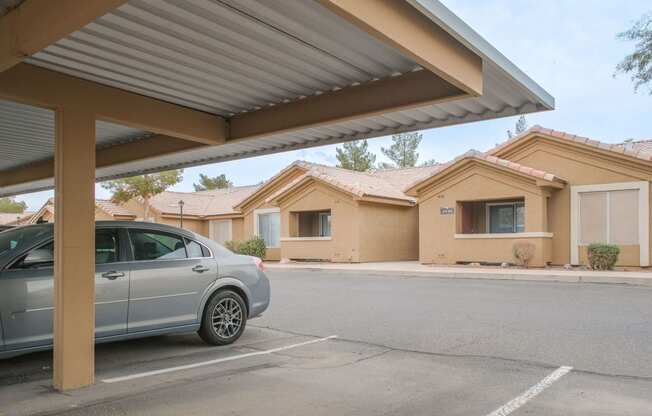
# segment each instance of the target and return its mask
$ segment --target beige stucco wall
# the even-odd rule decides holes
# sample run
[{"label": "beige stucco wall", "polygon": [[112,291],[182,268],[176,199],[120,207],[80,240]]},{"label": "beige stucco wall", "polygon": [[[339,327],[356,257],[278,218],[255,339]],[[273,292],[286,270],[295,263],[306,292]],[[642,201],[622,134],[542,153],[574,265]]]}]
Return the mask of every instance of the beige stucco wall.
[{"label": "beige stucco wall", "polygon": [[[543,139],[533,138],[526,144],[498,156],[535,168],[550,171],[563,178],[569,182],[569,186],[551,196],[549,207],[549,229],[554,235],[552,245],[552,263],[562,265],[570,262],[570,222],[571,218],[570,205],[571,196],[570,185],[586,185],[647,180],[652,182],[652,170],[641,164],[621,160],[616,156],[603,155],[596,151],[587,151],[572,145]],[[639,250],[638,246],[621,247],[621,253],[618,264],[622,266],[639,266]],[[586,265],[585,247],[580,247],[580,261]],[[652,221],[650,221],[650,232],[652,236]],[[652,191],[650,197],[650,205],[652,208]],[[650,249],[652,257],[652,246]]]},{"label": "beige stucco wall", "polygon": [[[467,239],[454,238],[459,230],[460,215],[458,201],[479,201],[525,199],[525,232],[547,232],[546,200],[550,193],[540,188],[531,180],[476,163],[471,163],[446,177],[423,191],[419,200],[419,259],[421,263],[453,264],[457,262],[477,261],[482,262],[513,262],[512,249],[513,243],[522,239]],[[550,242],[545,238],[526,239],[535,244],[536,254],[531,264],[535,266],[543,266],[550,258]],[[451,207],[456,209],[452,215],[440,215],[440,208]]]},{"label": "beige stucco wall", "polygon": [[418,208],[414,206],[401,206],[371,203],[360,203],[359,208],[360,258],[360,262],[379,261],[390,261],[417,260],[419,256],[418,221]]},{"label": "beige stucco wall", "polygon": [[[254,210],[258,209],[277,208],[265,201],[265,200],[280,189],[299,176],[303,174],[303,170],[298,169],[290,171],[280,180],[273,184],[270,183],[260,190],[259,194],[242,208],[243,214],[243,239],[247,239],[251,238],[255,235],[254,224]],[[265,260],[272,261],[277,261],[281,259],[281,248],[268,248],[266,254]]]},{"label": "beige stucco wall", "polygon": [[[281,211],[281,254],[282,258],[312,260],[322,260],[336,262],[360,262],[359,235],[359,213],[357,203],[349,196],[323,184],[312,182],[297,190],[278,203]],[[309,240],[305,239],[289,240],[291,223],[291,213],[303,211],[322,211],[331,210],[331,240]]]},{"label": "beige stucco wall", "polygon": [[241,241],[243,240],[245,235],[244,230],[244,219],[242,218],[234,218],[230,221],[232,221],[232,240],[237,241]]}]

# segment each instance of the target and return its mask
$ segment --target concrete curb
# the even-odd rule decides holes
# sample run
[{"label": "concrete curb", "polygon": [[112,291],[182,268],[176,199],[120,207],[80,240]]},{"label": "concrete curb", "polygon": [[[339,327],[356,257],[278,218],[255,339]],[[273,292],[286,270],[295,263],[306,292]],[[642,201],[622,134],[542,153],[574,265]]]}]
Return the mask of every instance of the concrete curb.
[{"label": "concrete curb", "polygon": [[512,273],[501,273],[497,271],[480,270],[476,271],[453,271],[402,270],[369,268],[332,268],[315,265],[297,266],[273,265],[267,264],[268,269],[296,271],[303,270],[345,274],[356,274],[363,273],[373,275],[409,277],[426,277],[450,279],[473,279],[552,282],[575,283],[610,284],[652,286],[652,272],[649,277],[600,275],[595,272],[587,272],[549,273],[545,272],[524,274]]}]

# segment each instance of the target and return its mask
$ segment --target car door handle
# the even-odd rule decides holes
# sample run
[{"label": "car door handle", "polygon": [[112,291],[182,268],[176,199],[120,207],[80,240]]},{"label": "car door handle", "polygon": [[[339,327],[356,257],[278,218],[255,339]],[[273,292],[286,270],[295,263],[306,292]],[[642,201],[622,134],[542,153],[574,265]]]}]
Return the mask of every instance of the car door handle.
[{"label": "car door handle", "polygon": [[194,267],[193,266],[192,271],[198,273],[202,273],[210,270],[211,269],[202,265],[198,265]]},{"label": "car door handle", "polygon": [[102,274],[101,276],[109,280],[114,280],[118,278],[126,276],[125,275],[125,273],[121,272],[114,271],[110,271]]}]

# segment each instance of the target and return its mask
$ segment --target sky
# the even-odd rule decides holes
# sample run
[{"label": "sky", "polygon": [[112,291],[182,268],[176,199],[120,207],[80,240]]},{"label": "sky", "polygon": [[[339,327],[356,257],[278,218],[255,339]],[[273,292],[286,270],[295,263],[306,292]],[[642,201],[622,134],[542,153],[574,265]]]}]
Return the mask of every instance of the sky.
[{"label": "sky", "polygon": [[[652,97],[645,89],[635,93],[628,75],[614,76],[615,66],[634,48],[633,44],[616,39],[616,34],[625,30],[645,13],[652,10],[650,0],[611,1],[597,0],[441,0],[446,5],[547,91],[556,98],[556,110],[527,115],[527,122],[608,142],[616,142],[631,138],[637,139],[652,138]],[[170,190],[191,192],[200,172],[213,177],[223,173],[237,185],[255,184],[270,177],[295,160],[304,160],[327,164],[335,164],[335,145],[331,145],[186,169],[183,174],[184,180]],[[434,159],[440,162],[445,162],[471,149],[483,151],[506,139],[506,130],[513,129],[517,116],[423,131],[423,140],[419,149],[420,160]],[[27,202],[29,210],[37,210],[53,192],[49,191],[23,195],[16,198]],[[369,149],[377,155],[377,162],[388,161],[381,155],[381,147],[388,147],[391,142],[389,136],[369,140]],[[109,198],[110,194],[98,185],[96,194],[98,198]]]}]

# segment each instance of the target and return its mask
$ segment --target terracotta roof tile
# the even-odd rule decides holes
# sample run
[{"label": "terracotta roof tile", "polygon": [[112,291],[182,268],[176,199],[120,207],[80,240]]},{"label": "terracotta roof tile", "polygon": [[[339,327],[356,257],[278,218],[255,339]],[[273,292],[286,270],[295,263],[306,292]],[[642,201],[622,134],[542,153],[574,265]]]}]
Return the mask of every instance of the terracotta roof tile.
[{"label": "terracotta roof tile", "polygon": [[289,183],[267,198],[268,202],[277,198],[308,178],[317,179],[358,197],[372,197],[406,201],[412,203],[416,202],[415,198],[408,196],[405,192],[414,179],[428,177],[441,168],[442,165],[437,165],[407,168],[384,169],[366,172],[361,172],[308,162],[294,162],[306,169],[305,173]]},{"label": "terracotta roof tile", "polygon": [[209,216],[235,214],[239,213],[234,207],[258,189],[259,185],[245,186],[196,192],[173,192],[167,191],[153,197],[150,201],[151,207],[162,214],[175,215],[179,214],[178,201],[184,200],[184,214],[202,217]]},{"label": "terracotta roof tile", "polygon": [[136,215],[132,212],[126,208],[118,204],[116,204],[108,200],[97,199],[95,205],[110,215],[115,216],[125,216],[136,217]]},{"label": "terracotta roof tile", "polygon": [[598,149],[609,151],[646,161],[652,161],[652,139],[648,139],[636,141],[630,140],[619,143],[607,143],[592,139],[538,126],[533,127],[518,135],[500,144],[486,153],[493,155],[502,149],[521,139],[534,133],[538,133],[554,137],[559,139],[572,141],[578,143]]}]

